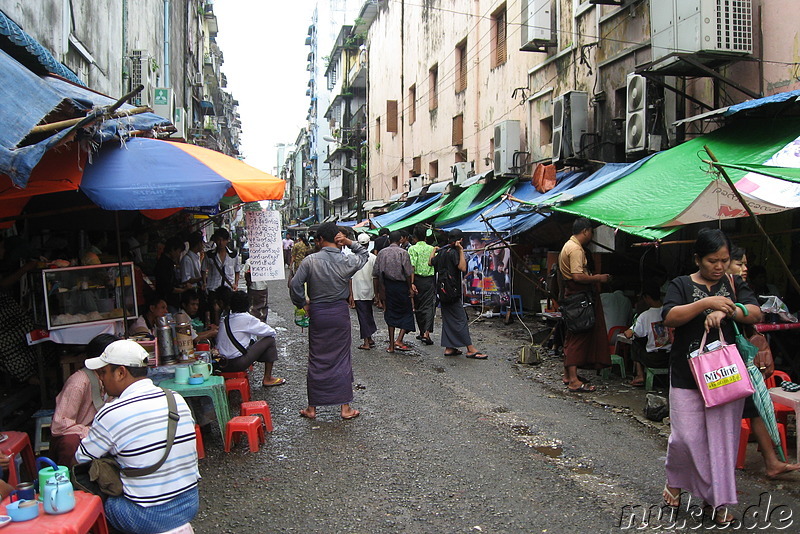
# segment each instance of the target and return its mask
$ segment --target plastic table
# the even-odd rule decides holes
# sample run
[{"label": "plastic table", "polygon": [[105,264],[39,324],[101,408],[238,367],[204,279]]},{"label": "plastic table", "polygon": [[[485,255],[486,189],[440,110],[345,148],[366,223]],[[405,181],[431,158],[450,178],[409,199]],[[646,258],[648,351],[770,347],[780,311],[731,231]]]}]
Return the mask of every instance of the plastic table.
[{"label": "plastic table", "polygon": [[161,387],[172,390],[185,397],[207,396],[211,398],[214,407],[220,430],[221,435],[224,439],[226,423],[231,419],[224,377],[218,376],[210,376],[209,379],[202,384],[194,385],[176,383],[173,379],[164,380],[157,384]]},{"label": "plastic table", "polygon": [[[81,491],[74,491],[76,506],[72,511],[63,514],[55,515],[45,514],[42,503],[38,503],[39,511],[39,516],[32,520],[21,522],[12,522],[2,528],[1,533],[6,534],[87,534],[90,530],[97,534],[109,534],[101,497]],[[9,503],[8,497],[0,505],[0,514],[6,515],[5,505]]]},{"label": "plastic table", "polygon": [[28,433],[13,431],[5,431],[1,433],[5,435],[6,439],[0,443],[0,453],[10,456],[9,471],[9,484],[13,486],[22,481],[20,475],[17,471],[15,457],[16,454],[21,454],[24,463],[29,476],[34,479],[38,476],[35,462],[35,458]]},{"label": "plastic table", "polygon": [[[786,406],[792,407],[795,411],[796,420],[800,420],[800,392],[788,392],[780,387],[773,388],[769,388],[769,392],[772,400]],[[798,432],[796,445],[797,447],[796,454],[799,462],[800,460],[800,432]]]}]

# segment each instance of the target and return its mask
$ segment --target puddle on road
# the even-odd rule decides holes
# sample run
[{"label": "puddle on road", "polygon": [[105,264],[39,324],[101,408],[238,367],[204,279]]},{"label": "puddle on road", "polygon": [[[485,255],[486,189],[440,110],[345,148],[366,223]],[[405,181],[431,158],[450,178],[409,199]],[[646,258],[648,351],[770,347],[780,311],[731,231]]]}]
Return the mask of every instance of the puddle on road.
[{"label": "puddle on road", "polygon": [[563,454],[563,449],[559,447],[549,446],[535,446],[534,449],[538,452],[552,458],[560,458]]}]

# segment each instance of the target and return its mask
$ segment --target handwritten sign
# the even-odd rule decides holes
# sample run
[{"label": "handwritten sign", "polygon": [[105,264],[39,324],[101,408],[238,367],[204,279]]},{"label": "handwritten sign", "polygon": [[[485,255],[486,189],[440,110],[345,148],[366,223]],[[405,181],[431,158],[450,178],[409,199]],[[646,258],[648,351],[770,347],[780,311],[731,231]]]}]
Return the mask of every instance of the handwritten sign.
[{"label": "handwritten sign", "polygon": [[256,281],[281,280],[285,279],[281,233],[281,221],[280,214],[272,209],[267,211],[245,211],[246,224],[250,249],[251,280]]}]

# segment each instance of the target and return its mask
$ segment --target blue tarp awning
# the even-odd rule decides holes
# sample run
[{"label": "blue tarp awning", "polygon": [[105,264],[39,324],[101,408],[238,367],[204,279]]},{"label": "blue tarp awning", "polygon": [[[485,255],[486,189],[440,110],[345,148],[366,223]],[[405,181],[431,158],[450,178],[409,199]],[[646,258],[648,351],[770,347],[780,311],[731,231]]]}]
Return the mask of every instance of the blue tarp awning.
[{"label": "blue tarp awning", "polygon": [[740,112],[760,108],[760,107],[772,104],[778,104],[791,101],[796,102],[800,97],[800,90],[795,90],[776,94],[761,98],[747,101],[737,104],[728,107],[722,116],[729,117]]},{"label": "blue tarp awning", "polygon": [[474,215],[447,225],[445,229],[458,228],[465,232],[487,232],[492,231],[479,215],[484,215],[498,232],[514,235],[527,231],[544,221],[549,216],[536,211],[564,201],[572,200],[592,192],[636,170],[649,158],[631,164],[623,163],[608,163],[592,174],[584,172],[571,172],[559,173],[558,182],[554,188],[546,193],[539,193],[530,182],[518,184],[511,196],[526,203],[519,203],[509,200],[501,200]]},{"label": "blue tarp awning", "polygon": [[418,200],[411,204],[384,214],[371,218],[371,223],[379,228],[390,225],[406,218],[420,211],[440,198],[442,194],[437,194],[428,198]]},{"label": "blue tarp awning", "polygon": [[[17,188],[25,188],[33,168],[38,164],[45,152],[54,147],[75,130],[82,127],[82,123],[58,132],[34,143],[20,146],[36,125],[47,122],[49,117],[56,116],[60,119],[88,117],[86,121],[93,120],[92,110],[96,107],[102,107],[115,103],[114,99],[55,77],[39,77],[0,49],[0,79],[4,85],[0,95],[0,174],[8,175]],[[148,130],[158,125],[169,125],[170,121],[149,112],[118,119],[103,121],[93,139],[97,142],[103,142],[126,130]],[[128,105],[123,105],[119,111],[133,108]]]}]

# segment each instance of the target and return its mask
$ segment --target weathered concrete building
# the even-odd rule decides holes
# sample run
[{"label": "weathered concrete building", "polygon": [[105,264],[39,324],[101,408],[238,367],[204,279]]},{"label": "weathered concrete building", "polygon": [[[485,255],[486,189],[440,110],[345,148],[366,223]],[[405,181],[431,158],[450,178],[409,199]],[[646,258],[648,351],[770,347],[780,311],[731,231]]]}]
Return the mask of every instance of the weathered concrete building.
[{"label": "weathered concrete building", "polygon": [[694,118],[700,114],[751,98],[799,88],[797,72],[800,31],[795,23],[800,6],[787,0],[639,0],[606,1],[568,0],[432,0],[424,2],[378,2],[378,15],[367,36],[369,52],[369,199],[383,199],[428,183],[450,179],[452,166],[461,177],[467,172],[529,175],[537,161],[579,165],[588,160],[617,161],[634,160],[714,127],[715,117]]},{"label": "weathered concrete building", "polygon": [[225,90],[225,79],[220,70],[222,55],[215,43],[217,29],[212,0],[122,0],[118,2],[105,2],[100,10],[95,2],[84,0],[43,0],[35,2],[0,0],[0,10],[23,30],[34,38],[90,88],[113,97],[121,97],[141,83],[145,89],[133,98],[134,104],[151,106],[156,113],[172,120],[178,131],[172,135],[233,155],[238,154],[240,127],[235,100]]}]

